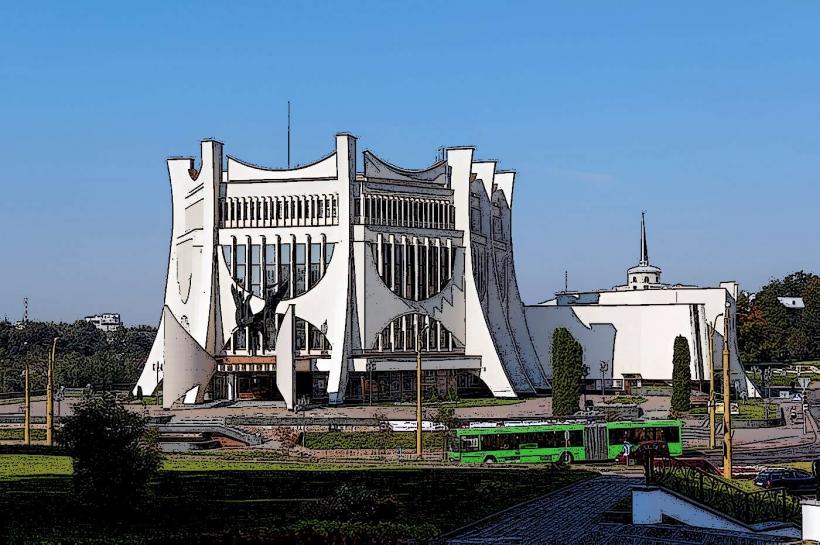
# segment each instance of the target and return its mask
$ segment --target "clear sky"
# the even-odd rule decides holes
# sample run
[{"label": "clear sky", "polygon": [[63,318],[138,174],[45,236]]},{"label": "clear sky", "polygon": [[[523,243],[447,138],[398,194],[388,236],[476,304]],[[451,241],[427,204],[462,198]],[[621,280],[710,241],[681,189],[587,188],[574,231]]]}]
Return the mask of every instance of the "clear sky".
[{"label": "clear sky", "polygon": [[571,289],[597,289],[623,282],[626,268],[637,261],[640,210],[646,208],[651,262],[662,267],[666,281],[713,285],[722,280],[737,279],[744,289],[756,290],[771,277],[802,269],[820,272],[820,39],[818,2],[441,2],[141,2],[5,3],[0,34],[0,116],[2,264],[0,271],[0,318],[20,319],[23,297],[28,295],[33,319],[70,320],[101,311],[120,312],[127,323],[157,323],[161,312],[170,232],[170,191],[164,159],[172,155],[196,155],[200,138],[213,137],[225,142],[227,153],[254,163],[280,167],[286,162],[286,100],[293,100],[293,161],[307,163],[332,150],[335,132],[349,131],[386,160],[414,169],[431,164],[440,146],[477,145],[477,157],[499,159],[501,168],[517,170],[513,223],[518,280],[525,302],[538,302],[562,287],[566,268]]}]

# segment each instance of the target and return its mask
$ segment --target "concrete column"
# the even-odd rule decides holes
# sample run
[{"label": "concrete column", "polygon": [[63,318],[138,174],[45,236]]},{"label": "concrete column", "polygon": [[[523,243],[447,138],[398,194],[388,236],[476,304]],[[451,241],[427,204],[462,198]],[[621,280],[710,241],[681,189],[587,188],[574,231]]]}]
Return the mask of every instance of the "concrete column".
[{"label": "concrete column", "polygon": [[414,264],[413,265],[414,274],[413,283],[414,287],[414,292],[413,296],[414,300],[419,300],[421,292],[420,289],[421,288],[419,280],[419,256],[420,252],[419,248],[420,246],[418,238],[414,237],[413,240]]},{"label": "concrete column", "polygon": [[384,242],[382,233],[377,233],[377,265],[379,274],[382,279],[385,279],[384,269],[383,248]]}]

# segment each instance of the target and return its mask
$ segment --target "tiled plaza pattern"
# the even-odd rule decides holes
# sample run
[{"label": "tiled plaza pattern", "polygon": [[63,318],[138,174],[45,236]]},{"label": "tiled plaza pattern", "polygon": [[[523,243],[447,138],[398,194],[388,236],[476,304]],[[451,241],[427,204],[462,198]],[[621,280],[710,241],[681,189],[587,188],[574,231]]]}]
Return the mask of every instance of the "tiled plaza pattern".
[{"label": "tiled plaza pattern", "polygon": [[602,522],[602,515],[611,508],[622,498],[629,494],[634,486],[642,484],[642,479],[622,476],[604,475],[571,486],[501,513],[466,529],[461,533],[448,539],[446,545],[551,545],[588,544],[592,545],[611,544],[711,544],[750,545],[783,542],[780,538],[771,540],[750,534],[710,531],[684,526],[661,525],[643,526]]}]

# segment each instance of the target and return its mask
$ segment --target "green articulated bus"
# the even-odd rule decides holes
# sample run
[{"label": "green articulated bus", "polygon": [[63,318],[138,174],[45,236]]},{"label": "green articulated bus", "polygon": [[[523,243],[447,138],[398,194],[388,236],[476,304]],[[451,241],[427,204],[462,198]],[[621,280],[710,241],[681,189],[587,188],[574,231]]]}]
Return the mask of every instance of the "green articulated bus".
[{"label": "green articulated bus", "polygon": [[646,441],[666,441],[671,456],[682,455],[681,432],[681,422],[677,420],[648,420],[599,423],[547,423],[512,425],[485,425],[454,429],[449,441],[448,456],[451,461],[467,464],[498,463],[525,463],[589,461],[600,461],[613,460],[623,452],[626,441],[634,448]]}]

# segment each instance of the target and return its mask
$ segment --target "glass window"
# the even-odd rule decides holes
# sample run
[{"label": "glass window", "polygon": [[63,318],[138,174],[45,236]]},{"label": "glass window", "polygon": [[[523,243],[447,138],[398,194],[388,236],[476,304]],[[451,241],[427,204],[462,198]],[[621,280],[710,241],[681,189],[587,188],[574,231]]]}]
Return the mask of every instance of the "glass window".
[{"label": "glass window", "polygon": [[319,243],[312,243],[310,247],[310,286],[314,286],[320,280],[321,276],[320,266],[321,262],[321,249],[322,245]]},{"label": "glass window", "polygon": [[329,264],[330,261],[333,254],[334,248],[334,243],[325,243],[325,265]]},{"label": "glass window", "polygon": [[246,245],[242,244],[236,245],[236,264],[235,279],[237,283],[243,287],[245,287],[246,283]]},{"label": "glass window", "polygon": [[290,247],[290,243],[284,243],[280,245],[279,264],[279,282],[288,282],[290,278],[290,261],[291,263]]},{"label": "glass window", "polygon": [[296,274],[295,281],[295,292],[297,296],[305,292],[306,286],[305,280],[306,268],[306,247],[304,243],[297,243],[295,248],[296,252],[295,273]]},{"label": "glass window", "polygon": [[232,245],[223,245],[222,249],[223,251],[223,257],[227,266],[228,270],[232,273]]},{"label": "glass window", "polygon": [[295,350],[305,350],[306,346],[306,339],[305,320],[296,317],[295,322]]},{"label": "glass window", "polygon": [[[474,452],[479,451],[479,436],[462,436],[461,439],[461,444],[460,448],[461,452]],[[486,439],[486,436],[481,438]]]},{"label": "glass window", "polygon": [[255,296],[261,296],[261,270],[260,266],[261,260],[261,247],[257,244],[251,245],[251,290]]},{"label": "glass window", "polygon": [[240,350],[246,350],[246,332],[245,328],[241,328],[235,332],[233,336],[233,347],[235,351]]}]

